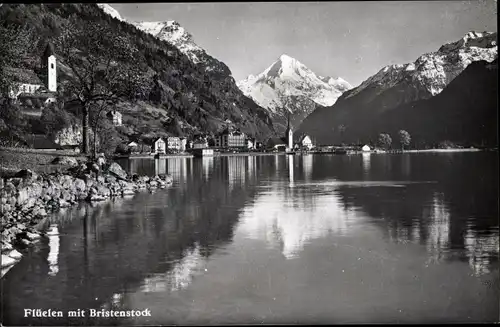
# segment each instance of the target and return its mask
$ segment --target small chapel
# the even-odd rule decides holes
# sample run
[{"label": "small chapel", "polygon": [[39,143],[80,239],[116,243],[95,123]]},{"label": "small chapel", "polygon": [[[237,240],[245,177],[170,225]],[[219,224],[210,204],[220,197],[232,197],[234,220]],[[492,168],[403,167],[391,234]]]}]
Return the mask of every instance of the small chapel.
[{"label": "small chapel", "polygon": [[26,108],[26,113],[31,114],[40,115],[43,107],[48,104],[56,101],[55,93],[57,90],[57,62],[53,44],[49,42],[40,58],[40,65],[38,75],[34,70],[23,68],[7,67],[6,70],[13,78],[14,84],[10,91],[10,97],[16,100]]}]

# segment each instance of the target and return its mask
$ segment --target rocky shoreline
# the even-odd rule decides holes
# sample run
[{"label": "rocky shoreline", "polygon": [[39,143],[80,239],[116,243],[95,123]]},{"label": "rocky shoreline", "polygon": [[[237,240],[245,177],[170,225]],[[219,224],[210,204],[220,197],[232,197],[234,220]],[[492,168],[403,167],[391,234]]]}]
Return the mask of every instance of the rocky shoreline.
[{"label": "rocky shoreline", "polygon": [[168,175],[161,175],[151,178],[147,176],[130,176],[116,163],[100,166],[95,163],[80,163],[63,173],[38,174],[26,169],[20,171],[13,177],[1,180],[0,189],[1,206],[0,210],[1,224],[1,278],[16,263],[22,258],[22,252],[45,235],[44,232],[37,230],[36,226],[51,212],[56,211],[60,208],[68,207],[81,201],[103,201],[111,198],[132,195],[141,191],[151,191],[158,188],[163,188],[172,183],[172,178]]}]

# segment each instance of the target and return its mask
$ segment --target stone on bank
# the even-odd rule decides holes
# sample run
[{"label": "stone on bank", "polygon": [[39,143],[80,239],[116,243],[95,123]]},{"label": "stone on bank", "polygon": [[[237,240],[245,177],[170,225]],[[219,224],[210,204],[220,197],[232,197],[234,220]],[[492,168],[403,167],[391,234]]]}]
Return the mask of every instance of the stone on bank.
[{"label": "stone on bank", "polygon": [[99,165],[93,162],[76,162],[72,160],[59,159],[57,163],[67,163],[71,167],[64,173],[58,172],[47,174],[37,174],[29,169],[24,169],[15,174],[12,178],[3,179],[0,189],[1,208],[0,209],[2,246],[1,250],[2,258],[2,276],[17,262],[21,259],[22,255],[17,249],[21,250],[31,245],[42,237],[36,229],[35,226],[48,215],[48,212],[71,206],[80,201],[103,201],[115,197],[133,195],[142,190],[153,190],[159,188],[163,188],[172,183],[171,175],[162,175],[151,178],[147,176],[128,175],[119,164],[114,162]]}]

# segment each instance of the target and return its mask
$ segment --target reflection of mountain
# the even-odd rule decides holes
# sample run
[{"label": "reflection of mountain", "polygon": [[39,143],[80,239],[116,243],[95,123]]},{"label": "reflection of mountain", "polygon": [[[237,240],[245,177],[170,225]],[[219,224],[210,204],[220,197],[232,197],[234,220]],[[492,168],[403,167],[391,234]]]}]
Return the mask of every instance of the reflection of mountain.
[{"label": "reflection of mountain", "polygon": [[[279,248],[286,258],[294,258],[308,242],[325,236],[330,233],[343,234],[348,230],[349,220],[356,215],[353,209],[345,209],[343,204],[334,192],[315,192],[295,181],[294,156],[289,156],[287,160],[288,168],[289,184],[275,183],[253,201],[252,206],[247,206],[242,213],[238,231],[251,238],[263,240],[273,247]],[[302,165],[307,174],[309,168],[308,159],[304,155]]]},{"label": "reflection of mountain", "polygon": [[145,279],[141,288],[141,292],[155,292],[176,291],[187,287],[191,282],[194,276],[202,272],[202,267],[206,263],[207,259],[202,256],[200,252],[200,248],[197,244],[193,249],[187,249],[185,252],[183,257],[175,262],[169,272],[156,274]]},{"label": "reflection of mountain", "polygon": [[[498,206],[492,205],[498,201],[498,183],[497,158],[488,153],[457,153],[452,155],[418,154],[406,154],[394,156],[378,155],[371,155],[369,173],[370,179],[375,180],[389,177],[398,180],[420,181],[423,183],[409,184],[401,188],[358,188],[342,187],[337,190],[343,204],[360,208],[372,217],[379,218],[373,221],[382,228],[388,238],[395,242],[414,242],[425,246],[432,261],[453,260],[460,259],[469,261],[474,272],[488,271],[488,267],[498,260]],[[344,168],[353,171],[343,171],[343,176],[362,176],[365,172],[360,165],[349,165]],[[388,172],[385,167],[393,167]]]},{"label": "reflection of mountain", "polygon": [[[251,238],[264,240],[274,247],[279,247],[286,258],[293,258],[308,242],[325,236],[330,233],[343,234],[348,230],[349,220],[356,216],[353,209],[344,210],[343,205],[335,194],[325,195],[315,194],[314,206],[306,206],[297,194],[289,194],[290,198],[276,188],[273,192],[268,192],[255,200],[252,206],[243,211],[238,231],[243,233]],[[319,212],[325,212],[321,216]]]},{"label": "reflection of mountain", "polygon": [[428,252],[434,255],[438,261],[443,251],[449,247],[450,217],[450,212],[444,200],[442,193],[435,193],[432,200],[432,204],[429,209],[428,214],[427,231],[428,237],[426,242]]},{"label": "reflection of mountain", "polygon": [[499,239],[498,235],[481,235],[476,231],[468,228],[465,237],[465,246],[468,251],[468,261],[475,274],[479,275],[490,272],[489,266],[494,263],[492,258],[497,258],[500,251],[499,246]]}]

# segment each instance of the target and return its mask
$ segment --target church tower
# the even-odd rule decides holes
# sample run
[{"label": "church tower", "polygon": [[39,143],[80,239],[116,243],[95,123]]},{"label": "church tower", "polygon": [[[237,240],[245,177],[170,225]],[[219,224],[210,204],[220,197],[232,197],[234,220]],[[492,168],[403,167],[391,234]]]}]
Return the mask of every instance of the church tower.
[{"label": "church tower", "polygon": [[56,60],[54,48],[52,44],[48,43],[46,48],[42,56],[41,60],[42,68],[44,71],[44,76],[46,73],[45,85],[50,92],[57,92],[57,73]]},{"label": "church tower", "polygon": [[290,114],[288,114],[288,121],[286,135],[288,143],[288,147],[289,149],[293,149],[293,129],[290,123]]}]

